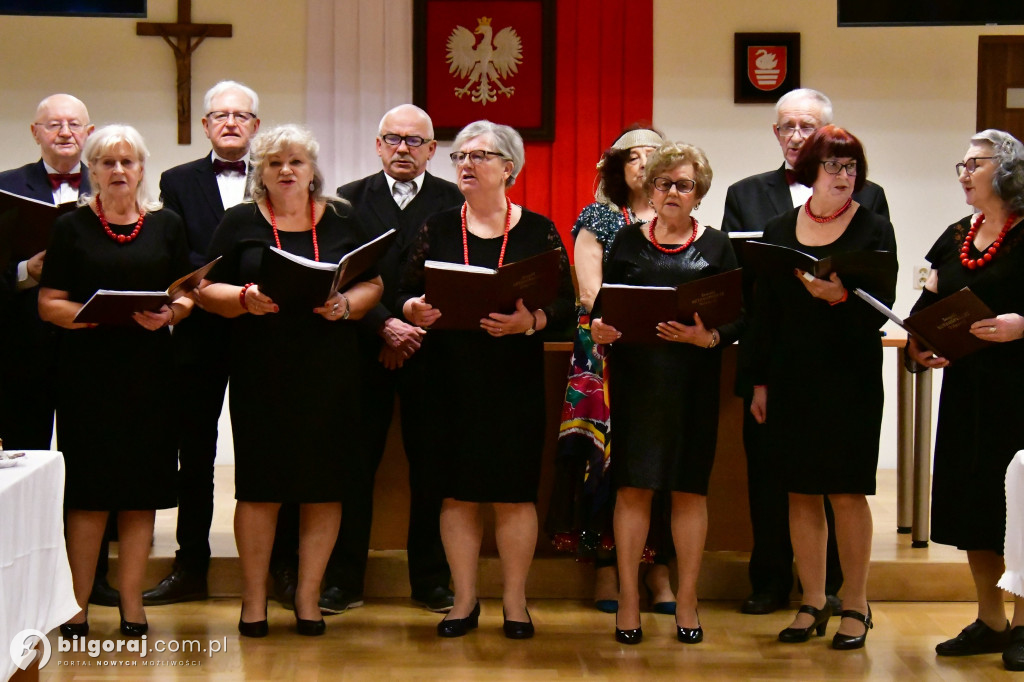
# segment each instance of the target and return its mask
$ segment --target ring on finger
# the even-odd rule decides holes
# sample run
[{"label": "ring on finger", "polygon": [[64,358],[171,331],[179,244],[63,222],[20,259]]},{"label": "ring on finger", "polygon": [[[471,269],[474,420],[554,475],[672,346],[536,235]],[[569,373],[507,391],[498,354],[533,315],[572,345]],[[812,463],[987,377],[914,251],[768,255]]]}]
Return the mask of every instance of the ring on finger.
[{"label": "ring on finger", "polygon": [[997,327],[995,326],[990,326],[988,329],[990,333],[994,333],[997,331]]}]

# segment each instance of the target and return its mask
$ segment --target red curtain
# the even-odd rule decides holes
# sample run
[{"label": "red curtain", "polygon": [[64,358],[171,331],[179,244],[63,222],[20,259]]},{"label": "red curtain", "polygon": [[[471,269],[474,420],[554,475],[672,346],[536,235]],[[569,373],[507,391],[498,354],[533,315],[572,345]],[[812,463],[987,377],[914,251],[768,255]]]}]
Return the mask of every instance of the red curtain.
[{"label": "red curtain", "polygon": [[571,229],[581,208],[592,202],[596,181],[596,162],[626,126],[635,123],[651,124],[653,109],[653,0],[557,0],[557,62],[555,84],[555,139],[551,142],[527,142],[525,169],[510,192],[512,200],[553,219],[571,253]]}]

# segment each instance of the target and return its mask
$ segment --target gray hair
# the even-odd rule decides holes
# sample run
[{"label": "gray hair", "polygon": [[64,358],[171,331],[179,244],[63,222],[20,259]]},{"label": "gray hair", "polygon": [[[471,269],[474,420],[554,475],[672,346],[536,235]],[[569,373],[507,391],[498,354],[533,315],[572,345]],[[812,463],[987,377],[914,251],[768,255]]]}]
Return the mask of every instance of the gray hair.
[{"label": "gray hair", "polygon": [[401,104],[387,111],[382,117],[378,126],[378,134],[383,135],[385,131],[385,123],[389,116],[399,113],[410,111],[417,113],[422,119],[425,124],[427,129],[426,134],[431,140],[434,136],[434,131],[432,121],[428,113],[418,106],[411,104]]},{"label": "gray hair", "polygon": [[525,163],[525,153],[523,141],[520,135],[514,128],[484,120],[480,120],[471,123],[464,127],[457,135],[452,144],[453,149],[458,150],[467,141],[477,136],[490,135],[495,149],[491,150],[501,153],[505,158],[513,163],[513,168],[509,177],[506,181],[506,187],[512,186]]},{"label": "gray hair", "polygon": [[1012,212],[1018,214],[1024,213],[1024,145],[1009,133],[994,129],[987,129],[974,135],[970,140],[972,144],[984,143],[990,146],[997,166],[992,181],[994,190]]},{"label": "gray hair", "polygon": [[821,119],[819,123],[821,127],[831,124],[833,120],[833,108],[831,100],[825,95],[819,91],[807,88],[799,88],[788,92],[781,97],[777,102],[775,106],[775,120],[778,121],[781,110],[783,107],[796,101],[806,99],[813,101],[820,107],[821,113]]},{"label": "gray hair", "polygon": [[253,167],[248,178],[249,193],[253,201],[265,199],[267,192],[262,177],[269,156],[282,152],[291,147],[297,147],[303,150],[308,157],[313,171],[312,187],[309,192],[312,199],[318,201],[336,197],[324,193],[325,180],[318,163],[319,144],[308,129],[295,124],[283,124],[258,133],[252,142],[250,149],[250,161]]},{"label": "gray hair", "polygon": [[[90,181],[94,191],[98,193],[98,184],[95,178],[100,158],[107,154],[116,146],[123,143],[129,147],[139,163],[142,171],[135,198],[136,207],[141,211],[155,211],[162,208],[162,203],[158,200],[153,199],[148,189],[144,165],[149,157],[149,151],[140,133],[132,126],[121,124],[111,124],[99,129],[88,138],[84,147],[83,156],[89,169]],[[82,205],[90,203],[91,195],[81,195],[77,204]]]},{"label": "gray hair", "polygon": [[252,113],[258,115],[259,103],[259,98],[256,92],[250,88],[238,82],[230,80],[225,80],[217,83],[207,91],[204,97],[204,114],[211,112],[212,100],[216,97],[229,91],[239,91],[249,98],[251,103],[250,107]]}]

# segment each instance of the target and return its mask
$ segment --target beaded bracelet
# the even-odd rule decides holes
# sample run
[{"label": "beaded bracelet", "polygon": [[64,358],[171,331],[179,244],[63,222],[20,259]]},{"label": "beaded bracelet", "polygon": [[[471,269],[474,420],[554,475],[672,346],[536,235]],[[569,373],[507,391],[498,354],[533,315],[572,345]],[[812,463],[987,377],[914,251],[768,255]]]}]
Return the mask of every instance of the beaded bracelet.
[{"label": "beaded bracelet", "polygon": [[835,301],[829,303],[830,306],[834,306],[846,302],[848,299],[849,292],[845,287],[843,290],[843,294],[841,298]]},{"label": "beaded bracelet", "polygon": [[712,340],[706,347],[706,349],[711,349],[717,346],[720,341],[720,335],[717,329],[711,329]]},{"label": "beaded bracelet", "polygon": [[244,285],[241,289],[239,293],[239,302],[241,306],[244,310],[248,311],[248,307],[246,301],[246,292],[250,287],[255,286],[255,282],[251,282]]}]

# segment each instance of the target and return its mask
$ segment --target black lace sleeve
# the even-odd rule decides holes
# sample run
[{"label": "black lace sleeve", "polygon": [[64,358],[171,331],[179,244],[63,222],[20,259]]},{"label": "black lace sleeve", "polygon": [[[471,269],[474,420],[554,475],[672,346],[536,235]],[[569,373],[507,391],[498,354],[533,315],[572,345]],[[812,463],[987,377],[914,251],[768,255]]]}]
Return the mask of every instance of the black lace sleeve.
[{"label": "black lace sleeve", "polygon": [[394,314],[404,321],[408,321],[405,317],[403,309],[405,304],[409,299],[416,298],[424,294],[425,290],[424,264],[430,257],[431,223],[429,218],[420,229],[414,241],[407,251],[404,264],[402,268],[396,299]]},{"label": "black lace sleeve", "polygon": [[547,241],[550,249],[561,249],[560,262],[560,278],[558,294],[556,299],[542,309],[547,317],[546,338],[568,336],[571,328],[575,326],[576,321],[575,310],[575,292],[572,281],[572,277],[566,250],[554,224],[549,222]]}]

